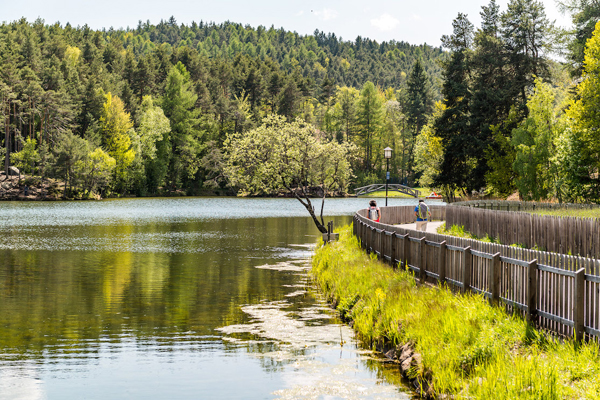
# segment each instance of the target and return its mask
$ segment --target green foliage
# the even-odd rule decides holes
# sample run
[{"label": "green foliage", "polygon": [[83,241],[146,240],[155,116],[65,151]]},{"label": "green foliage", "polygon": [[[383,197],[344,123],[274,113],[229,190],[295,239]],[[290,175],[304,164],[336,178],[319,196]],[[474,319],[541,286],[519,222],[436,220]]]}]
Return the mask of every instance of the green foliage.
[{"label": "green foliage", "polygon": [[360,138],[360,147],[363,153],[362,154],[364,169],[368,171],[373,169],[374,157],[381,158],[382,155],[380,138],[383,119],[383,110],[382,108],[383,102],[380,94],[375,87],[373,83],[369,81],[364,84],[361,90],[356,107],[356,122],[357,132]]},{"label": "green foliage", "polygon": [[129,131],[133,128],[133,124],[128,113],[125,111],[123,102],[118,97],[108,93],[105,97],[105,101],[100,119],[100,125],[102,136],[102,143],[106,146],[108,153],[116,162],[115,172],[117,179],[121,181],[125,180],[128,168],[135,158],[135,153],[131,148],[131,139]]},{"label": "green foliage", "polygon": [[591,38],[597,22],[600,17],[600,9],[595,1],[591,0],[564,0],[557,2],[561,11],[569,13],[571,16],[573,27],[563,33],[566,37],[568,52],[568,58],[572,67],[572,74],[579,77],[583,71],[586,45],[587,41]]},{"label": "green foliage", "polygon": [[439,101],[436,105],[436,110],[428,124],[424,126],[421,132],[416,138],[415,151],[415,172],[421,175],[418,181],[420,186],[432,186],[435,178],[439,175],[444,151],[441,138],[436,136],[434,123],[444,110],[443,106]]},{"label": "green foliage", "polygon": [[[500,308],[490,306],[487,300],[478,295],[456,295],[444,287],[417,286],[411,273],[395,270],[364,253],[349,226],[340,229],[340,241],[317,247],[312,271],[321,288],[353,321],[353,326],[365,343],[387,342],[391,344],[411,343],[416,352],[422,355],[423,368],[410,370],[411,375],[423,384],[428,381],[436,398],[450,397],[464,399],[540,399],[597,398],[600,393],[600,382],[597,378],[600,368],[599,347],[593,342],[579,346],[570,341],[554,339],[534,330],[520,318],[508,315]],[[361,299],[349,307],[357,295]]]},{"label": "green foliage", "polygon": [[281,116],[266,117],[261,126],[242,135],[236,134],[230,135],[225,142],[226,162],[225,170],[232,184],[240,189],[242,195],[276,194],[282,190],[294,192],[298,190],[307,194],[311,188],[319,188],[321,193],[328,191],[345,192],[352,173],[349,162],[353,149],[352,145],[320,141],[315,135],[313,128],[299,121],[288,123]]},{"label": "green foliage", "polygon": [[[141,23],[136,29],[95,31],[86,26],[79,28],[22,20],[0,24],[0,114],[8,130],[7,153],[22,151],[21,138],[36,140],[35,149],[42,157],[34,173],[60,175],[42,154],[54,151],[59,135],[71,130],[87,141],[90,150],[101,146],[116,162],[113,179],[103,181],[108,187],[97,186],[96,190],[126,194],[198,193],[202,188],[225,185],[218,160],[226,137],[232,133],[241,134],[256,127],[264,117],[274,114],[284,115],[290,123],[297,117],[316,127],[325,138],[359,145],[365,153],[354,161],[354,169],[372,172],[379,182],[383,176],[382,148],[390,145],[395,150],[391,165],[392,174],[414,174],[407,161],[412,157],[413,140],[407,140],[403,106],[396,97],[404,91],[408,75],[419,58],[419,76],[426,74],[435,82],[440,70],[436,60],[443,56],[443,50],[426,45],[413,46],[403,42],[378,42],[360,37],[350,42],[319,31],[305,36],[280,29],[244,26],[227,22],[219,25],[203,22],[180,26],[174,19],[154,25]],[[377,82],[378,87],[372,84],[360,100],[359,91],[367,82]],[[416,96],[420,86],[414,85],[406,94]],[[433,84],[430,93],[435,99],[439,88]],[[167,132],[161,110],[170,124]],[[157,100],[149,106],[146,96]]]},{"label": "green foliage", "polygon": [[246,133],[229,135],[224,143],[225,161],[224,171],[232,185],[239,189],[241,195],[273,195],[286,192],[299,200],[309,212],[317,226],[322,232],[326,232],[322,214],[319,221],[310,200],[311,195],[319,195],[324,199],[327,194],[346,192],[352,172],[350,160],[355,149],[352,145],[346,143],[340,144],[334,141],[322,141],[317,138],[312,127],[299,121],[289,122],[282,116],[272,116],[265,118],[261,126]]},{"label": "green foliage", "polygon": [[435,131],[442,140],[444,151],[443,160],[440,167],[440,172],[433,182],[438,186],[447,186],[447,192],[453,194],[456,189],[467,187],[472,170],[473,160],[476,155],[472,150],[473,139],[469,136],[469,103],[470,99],[469,80],[470,76],[469,54],[473,39],[473,26],[464,14],[459,13],[458,17],[453,21],[453,34],[442,38],[444,45],[452,50],[450,57],[445,61],[443,74],[444,80],[442,91],[445,109],[435,122]]},{"label": "green foliage", "polygon": [[518,128],[513,130],[512,143],[516,150],[515,159],[513,165],[514,171],[518,174],[515,183],[522,198],[527,201],[532,200],[537,201],[554,197],[561,197],[557,191],[558,167],[554,161],[554,156],[556,152],[555,143],[557,136],[561,133],[562,125],[556,119],[554,115],[554,97],[551,87],[537,78],[535,90],[530,96],[527,105],[529,112],[529,116],[521,122]]},{"label": "green foliage", "polygon": [[89,193],[93,193],[99,188],[103,188],[109,185],[112,179],[114,170],[116,166],[116,160],[100,148],[97,148],[88,154],[86,158],[77,161],[76,169],[81,173],[84,188]]},{"label": "green foliage", "polygon": [[200,128],[199,111],[195,107],[198,96],[194,93],[190,79],[190,75],[183,64],[180,62],[171,68],[167,77],[165,93],[161,103],[166,117],[170,119],[171,130],[170,137],[169,182],[171,187],[175,188],[183,181],[193,179],[199,168],[201,155],[204,145],[204,131]]},{"label": "green foliage", "polygon": [[482,27],[473,34],[473,27],[464,15],[460,14],[454,22],[454,34],[442,41],[453,52],[444,66],[444,93],[446,110],[436,122],[436,130],[442,139],[445,151],[440,173],[435,181],[438,186],[448,186],[451,191],[461,187],[468,191],[479,190],[488,186],[498,193],[506,194],[512,186],[506,179],[514,174],[507,174],[513,152],[507,145],[507,139],[511,134],[512,124],[521,122],[527,115],[526,103],[529,90],[533,87],[535,76],[548,77],[548,61],[542,56],[549,40],[549,26],[542,3],[535,0],[511,0],[505,12],[500,12],[499,6],[492,0],[488,6],[482,7]]},{"label": "green foliage", "polygon": [[58,142],[52,152],[53,176],[64,180],[63,198],[73,194],[78,184],[82,182],[84,169],[81,168],[83,162],[88,154],[88,146],[87,142],[71,132],[66,132],[57,134]]},{"label": "green foliage", "polygon": [[570,123],[560,146],[560,158],[567,177],[566,182],[572,198],[595,202],[600,201],[600,177],[598,173],[600,169],[600,132],[598,128],[600,121],[598,114],[600,107],[600,23],[598,23],[592,37],[588,42],[585,54],[585,66],[582,80],[577,87],[577,99],[573,101],[566,113]]},{"label": "green foliage", "polygon": [[33,174],[36,169],[36,164],[41,160],[39,153],[36,148],[37,142],[35,139],[27,138],[25,142],[21,151],[10,154],[11,162],[15,165],[22,171],[26,174]]},{"label": "green foliage", "polygon": [[490,126],[493,138],[493,145],[488,148],[487,153],[489,170],[485,175],[488,188],[492,194],[504,197],[511,195],[516,190],[515,181],[515,173],[513,166],[517,152],[511,142],[510,136],[505,134],[505,131],[513,129],[517,122],[516,110],[513,108],[509,114],[508,118],[500,124],[495,126]]},{"label": "green foliage", "polygon": [[498,238],[492,238],[487,234],[482,237],[475,235],[465,230],[464,226],[453,225],[447,230],[445,223],[438,227],[437,233],[445,235],[453,236],[470,239],[477,240],[488,243],[493,243],[502,244]]}]

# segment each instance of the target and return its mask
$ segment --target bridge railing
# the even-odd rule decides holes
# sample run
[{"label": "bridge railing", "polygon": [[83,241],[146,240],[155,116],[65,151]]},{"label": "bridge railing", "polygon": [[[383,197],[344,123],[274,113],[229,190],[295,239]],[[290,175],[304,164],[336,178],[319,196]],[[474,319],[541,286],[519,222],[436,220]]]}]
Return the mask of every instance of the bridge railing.
[{"label": "bridge railing", "polygon": [[550,253],[407,229],[393,224],[414,222],[414,206],[395,207],[381,207],[383,222],[377,223],[366,218],[367,210],[360,210],[354,215],[353,226],[354,232],[364,248],[395,266],[400,265],[412,270],[422,282],[444,283],[454,290],[480,293],[494,304],[503,304],[508,311],[521,314],[537,327],[564,336],[574,336],[579,340],[584,339],[600,340],[600,260]]},{"label": "bridge railing", "polygon": [[[420,197],[421,194],[419,190],[406,186],[399,184],[388,184],[388,191],[396,191],[415,197]],[[354,189],[356,196],[364,195],[370,193],[385,190],[387,184],[383,183],[384,184],[373,184],[357,188]]]}]

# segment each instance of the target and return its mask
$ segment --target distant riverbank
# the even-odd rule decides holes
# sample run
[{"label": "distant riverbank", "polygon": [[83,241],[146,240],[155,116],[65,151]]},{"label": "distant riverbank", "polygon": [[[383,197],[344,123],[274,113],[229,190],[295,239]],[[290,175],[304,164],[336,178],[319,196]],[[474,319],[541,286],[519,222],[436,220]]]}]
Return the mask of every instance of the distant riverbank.
[{"label": "distant riverbank", "polygon": [[0,172],[0,201],[56,201],[87,200],[96,200],[116,198],[176,197],[199,196],[235,196],[234,192],[228,189],[206,190],[202,190],[192,196],[181,190],[173,191],[162,191],[154,195],[142,196],[129,195],[125,196],[110,192],[102,193],[90,193],[86,191],[77,191],[69,195],[65,196],[65,186],[64,182],[56,179],[46,178],[42,181],[40,177],[35,177],[24,175],[9,175],[8,178],[4,172]]},{"label": "distant riverbank", "polygon": [[[4,172],[0,172],[0,201],[50,201],[95,200],[122,198],[149,198],[196,197],[219,197],[223,196],[236,197],[236,193],[231,189],[227,188],[223,189],[202,189],[192,194],[186,192],[182,190],[168,191],[170,190],[162,190],[154,194],[142,195],[138,196],[131,194],[124,196],[113,192],[91,193],[78,190],[70,195],[65,196],[65,186],[64,182],[56,179],[46,178],[42,181],[41,177],[35,176],[35,177],[24,175],[11,175],[7,177]],[[276,195],[266,196],[250,196],[250,197],[273,198],[294,198],[288,191]],[[329,193],[327,198],[340,198],[355,197],[348,194],[333,193],[330,197]],[[320,200],[321,197],[315,192],[312,198]]]}]

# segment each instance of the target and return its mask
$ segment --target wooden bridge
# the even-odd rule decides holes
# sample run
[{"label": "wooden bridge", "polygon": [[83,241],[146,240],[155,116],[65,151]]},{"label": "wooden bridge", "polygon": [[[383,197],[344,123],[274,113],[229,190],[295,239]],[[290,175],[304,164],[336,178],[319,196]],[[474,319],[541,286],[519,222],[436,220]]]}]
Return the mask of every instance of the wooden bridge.
[{"label": "wooden bridge", "polygon": [[[412,196],[416,198],[420,197],[420,191],[400,184],[388,184],[388,191],[395,191]],[[386,186],[384,182],[384,184],[373,184],[361,187],[354,189],[356,196],[366,195],[367,194],[378,191],[384,191]]]}]

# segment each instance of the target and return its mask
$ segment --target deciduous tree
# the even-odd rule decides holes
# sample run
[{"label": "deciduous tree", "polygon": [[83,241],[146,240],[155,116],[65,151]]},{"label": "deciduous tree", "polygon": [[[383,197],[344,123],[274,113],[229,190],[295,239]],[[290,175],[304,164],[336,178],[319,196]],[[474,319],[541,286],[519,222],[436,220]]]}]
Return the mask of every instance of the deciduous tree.
[{"label": "deciduous tree", "polygon": [[[326,195],[335,192],[342,193],[346,191],[352,173],[350,162],[354,146],[345,143],[341,145],[335,141],[322,142],[316,136],[313,127],[299,121],[287,122],[285,118],[280,116],[266,117],[261,126],[244,134],[230,134],[225,143],[225,173],[231,185],[238,188],[241,195],[274,195],[282,192],[286,192],[299,200],[308,211],[318,229],[323,233],[327,232],[323,218],[323,208]],[[320,217],[318,217],[310,199],[315,193],[322,197]]]}]

